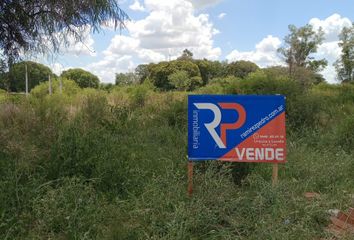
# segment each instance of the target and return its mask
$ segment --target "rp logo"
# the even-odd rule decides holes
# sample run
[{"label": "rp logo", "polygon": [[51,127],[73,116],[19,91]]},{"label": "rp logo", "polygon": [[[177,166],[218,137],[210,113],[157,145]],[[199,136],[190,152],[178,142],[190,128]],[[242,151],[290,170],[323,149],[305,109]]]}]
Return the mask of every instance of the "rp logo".
[{"label": "rp logo", "polygon": [[193,103],[199,109],[204,109],[211,110],[214,115],[213,121],[204,124],[210,134],[220,149],[221,148],[226,148],[226,130],[234,130],[239,128],[245,123],[246,117],[246,112],[243,106],[237,103],[217,103],[222,109],[228,109],[236,111],[238,114],[238,118],[236,122],[232,123],[227,123],[221,124],[220,128],[221,132],[221,138],[217,133],[215,129],[218,127],[221,121],[221,113],[220,109],[216,104],[210,103]]}]

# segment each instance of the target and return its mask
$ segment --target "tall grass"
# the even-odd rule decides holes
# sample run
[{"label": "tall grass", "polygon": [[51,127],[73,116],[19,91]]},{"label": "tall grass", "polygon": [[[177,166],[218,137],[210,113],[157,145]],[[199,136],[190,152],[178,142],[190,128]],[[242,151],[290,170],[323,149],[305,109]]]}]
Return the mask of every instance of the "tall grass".
[{"label": "tall grass", "polygon": [[[353,138],[354,89],[346,86],[332,86],[323,84],[303,92],[296,82],[288,79],[270,79],[258,72],[243,80],[231,78],[224,82],[214,82],[199,90],[198,93],[287,94],[288,163],[280,167],[280,181],[277,187],[271,187],[271,166],[266,164],[256,164],[251,167],[218,162],[195,163],[194,195],[189,199],[186,194],[187,130],[187,92],[172,92],[158,93],[149,85],[119,87],[107,92],[97,90],[73,91],[69,94],[49,96],[43,93],[45,87],[38,88],[32,96],[14,101],[6,97],[0,104],[0,239],[311,239],[330,237],[323,229],[329,224],[328,209],[345,209],[349,207],[354,184]],[[306,191],[320,192],[320,198],[310,201],[303,196]],[[245,174],[237,174],[238,169],[244,168]]]}]

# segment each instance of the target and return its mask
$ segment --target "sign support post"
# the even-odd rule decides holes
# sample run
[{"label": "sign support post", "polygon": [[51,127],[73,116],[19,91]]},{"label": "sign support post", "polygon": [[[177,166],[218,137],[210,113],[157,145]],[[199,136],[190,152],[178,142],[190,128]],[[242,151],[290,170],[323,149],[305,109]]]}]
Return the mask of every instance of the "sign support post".
[{"label": "sign support post", "polygon": [[278,181],[278,163],[274,163],[273,165],[272,180],[272,186],[275,187],[277,185]]},{"label": "sign support post", "polygon": [[188,196],[191,197],[193,192],[193,162],[189,160],[188,163]]}]

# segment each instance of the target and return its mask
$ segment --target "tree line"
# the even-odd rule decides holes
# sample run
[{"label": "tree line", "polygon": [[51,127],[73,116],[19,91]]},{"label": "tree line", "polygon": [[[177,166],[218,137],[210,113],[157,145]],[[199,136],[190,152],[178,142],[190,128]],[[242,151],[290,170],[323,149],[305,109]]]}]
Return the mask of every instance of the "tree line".
[{"label": "tree line", "polygon": [[[134,72],[116,74],[116,84],[122,84],[141,83],[149,80],[156,88],[163,90],[193,90],[198,87],[206,85],[211,79],[222,78],[232,76],[239,78],[244,78],[250,73],[254,72],[260,69],[255,63],[242,60],[229,63],[228,62],[212,61],[205,59],[193,59],[193,53],[186,48],[180,57],[172,61],[164,61],[157,63],[144,64],[138,65]],[[325,81],[323,77],[320,73],[328,64],[327,59],[315,59],[314,55],[324,40],[324,33],[322,29],[315,31],[311,25],[308,24],[298,28],[293,25],[289,25],[289,33],[284,39],[284,44],[277,50],[284,62],[286,66],[274,66],[268,68],[275,74],[280,74],[285,75],[299,82],[305,87]],[[354,83],[354,24],[350,27],[344,27],[339,36],[339,45],[342,50],[340,57],[334,64],[337,72],[337,77],[340,82],[345,83],[349,82]]]},{"label": "tree line", "polygon": [[[225,78],[230,76],[242,79],[251,73],[260,70],[259,66],[252,62],[242,60],[229,63],[225,61],[213,61],[206,59],[194,59],[191,51],[185,49],[177,59],[170,61],[164,61],[157,63],[140,64],[135,68],[134,72],[122,73],[117,73],[115,77],[115,85],[141,84],[147,82],[151,83],[156,89],[164,91],[174,90],[191,91],[206,85],[212,80]],[[320,73],[328,64],[327,59],[315,59],[314,55],[324,40],[324,33],[321,28],[317,31],[314,30],[310,24],[298,28],[293,25],[289,25],[289,33],[284,39],[284,44],[277,50],[286,65],[267,68],[275,74],[285,75],[301,83],[302,86],[306,88],[310,86],[324,81],[323,77]],[[0,67],[0,88],[14,92],[20,92],[25,90],[25,64],[28,68],[29,84],[29,89],[31,89],[40,83],[48,80],[48,76],[57,77],[49,68],[41,64],[29,61],[12,64],[7,70],[6,65],[2,60]],[[354,83],[354,24],[350,27],[344,27],[339,36],[339,45],[342,51],[339,59],[334,63],[338,80],[343,83]],[[61,77],[73,80],[82,88],[89,87],[96,88],[101,87],[106,88],[110,88],[113,84],[100,84],[98,77],[91,73],[82,69],[70,69],[64,72],[59,76]]]}]

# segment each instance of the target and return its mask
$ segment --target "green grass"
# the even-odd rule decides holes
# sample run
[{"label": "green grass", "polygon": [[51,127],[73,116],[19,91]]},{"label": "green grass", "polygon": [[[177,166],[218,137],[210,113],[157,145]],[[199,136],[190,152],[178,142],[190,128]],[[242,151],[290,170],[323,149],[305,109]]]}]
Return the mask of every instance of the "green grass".
[{"label": "green grass", "polygon": [[[33,96],[28,99],[6,100],[0,104],[0,239],[314,239],[331,236],[323,230],[329,223],[328,209],[346,210],[350,206],[354,183],[353,138],[354,90],[343,86],[333,88],[321,86],[289,96],[287,100],[288,163],[279,167],[279,185],[271,187],[272,164],[243,165],[212,161],[195,164],[193,198],[187,197],[187,110],[186,93],[180,92],[159,93],[145,86],[115,88],[111,93],[100,91],[81,91],[69,96]],[[256,81],[237,88],[248,93],[261,88]],[[280,80],[275,82],[274,91],[292,92]],[[310,201],[304,197],[304,192],[318,192],[321,198]],[[239,178],[238,171],[244,172],[243,179]],[[264,85],[269,80],[262,80]]]}]

